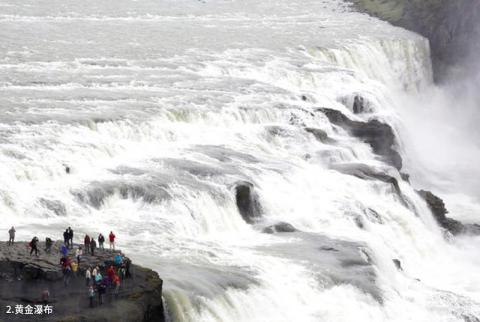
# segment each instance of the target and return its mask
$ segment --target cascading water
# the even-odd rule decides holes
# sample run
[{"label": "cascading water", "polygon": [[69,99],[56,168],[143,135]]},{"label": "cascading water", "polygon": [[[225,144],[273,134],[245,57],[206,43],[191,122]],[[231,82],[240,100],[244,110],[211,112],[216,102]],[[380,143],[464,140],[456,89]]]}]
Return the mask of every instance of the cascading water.
[{"label": "cascading water", "polygon": [[[32,234],[58,236],[66,226],[75,227],[77,234],[116,231],[120,247],[137,262],[156,269],[164,280],[164,296],[170,321],[477,321],[480,316],[480,278],[473,274],[480,265],[466,239],[446,240],[425,203],[395,169],[375,153],[371,146],[333,123],[318,108],[337,109],[353,120],[365,122],[375,118],[392,125],[402,157],[407,155],[400,103],[432,86],[428,43],[424,38],[353,11],[342,1],[187,1],[25,1],[0,1],[0,105],[1,170],[0,209],[4,228],[15,224],[20,239],[28,239]],[[258,205],[252,225],[240,215],[236,190],[241,183]],[[290,233],[264,234],[264,227],[286,221],[298,230]],[[363,97],[363,113],[355,114],[353,108],[357,96]],[[400,259],[403,271],[397,270],[392,259]],[[378,173],[366,179],[352,173]],[[398,186],[375,177],[395,179]]]}]

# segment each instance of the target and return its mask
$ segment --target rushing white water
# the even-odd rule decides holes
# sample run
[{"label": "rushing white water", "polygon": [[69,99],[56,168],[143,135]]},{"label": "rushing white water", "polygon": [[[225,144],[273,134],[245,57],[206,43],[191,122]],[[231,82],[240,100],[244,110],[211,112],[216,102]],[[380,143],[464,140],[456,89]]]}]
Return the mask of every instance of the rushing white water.
[{"label": "rushing white water", "polygon": [[[367,145],[330,123],[317,107],[336,108],[355,120],[381,119],[396,128],[402,153],[405,134],[400,99],[424,92],[431,84],[431,70],[427,40],[351,10],[341,0],[265,1],[244,0],[222,1],[22,1],[0,0],[0,181],[0,211],[3,229],[15,224],[20,239],[34,235],[60,237],[64,228],[72,225],[78,239],[85,233],[116,231],[119,245],[138,263],[156,269],[164,280],[164,297],[172,321],[464,321],[465,317],[480,316],[480,260],[476,259],[473,237],[446,241],[426,205],[395,169],[381,161]],[[318,250],[327,243],[323,236],[351,242],[339,245],[339,256],[360,256],[363,248],[371,257],[374,280],[371,284],[381,296],[381,301],[368,288],[370,278],[359,270],[335,264],[335,256]],[[240,181],[253,182],[264,212],[259,223],[250,226],[242,219],[235,202],[234,185]],[[360,179],[331,169],[337,164],[363,164],[397,178],[407,204],[399,198],[389,183]],[[287,221],[302,232],[270,235],[261,232],[263,227],[278,221]],[[324,144],[304,130],[305,126],[324,130],[336,142]],[[356,115],[351,111],[355,94],[365,98],[367,113]],[[391,260],[400,258],[404,271],[398,271]]]}]

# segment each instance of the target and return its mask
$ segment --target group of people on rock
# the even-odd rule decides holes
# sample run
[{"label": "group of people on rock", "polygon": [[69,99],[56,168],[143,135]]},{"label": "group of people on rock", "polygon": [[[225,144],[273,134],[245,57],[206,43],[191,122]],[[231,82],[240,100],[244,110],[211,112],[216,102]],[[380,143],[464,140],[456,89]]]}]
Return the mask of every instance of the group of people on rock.
[{"label": "group of people on rock", "polygon": [[63,234],[64,242],[65,244],[68,248],[72,248],[73,246],[73,241],[74,233],[70,226],[68,227]]},{"label": "group of people on rock", "polygon": [[131,277],[130,270],[130,259],[124,259],[120,254],[116,254],[113,265],[108,266],[102,275],[102,269],[98,266],[92,267],[88,267],[85,272],[85,277],[86,285],[88,288],[88,294],[90,307],[93,307],[96,294],[98,294],[98,301],[99,305],[103,304],[103,298],[109,289],[113,291],[114,296],[118,296],[121,283],[123,283],[125,279]]},{"label": "group of people on rock", "polygon": [[[114,253],[113,261],[107,261],[109,267],[104,267],[98,265],[94,267],[90,266],[86,267],[85,272],[86,287],[88,288],[88,294],[90,307],[94,306],[96,295],[98,293],[98,303],[103,305],[103,298],[109,289],[113,290],[113,294],[118,295],[121,283],[127,278],[131,277],[130,268],[131,263],[130,259],[124,257],[119,253]],[[59,250],[61,254],[60,264],[62,269],[64,286],[68,287],[71,279],[77,276],[82,270],[80,267],[84,255],[90,254],[94,256],[97,245],[95,238],[85,234],[83,248],[79,245],[74,252],[74,261],[70,256],[70,250],[74,248],[73,240],[74,234],[72,227],[68,227],[63,233],[63,243]],[[35,235],[29,243],[30,251],[30,255],[34,254],[38,256],[39,239]],[[112,230],[108,236],[109,245],[109,249],[115,251],[115,245],[116,237]],[[9,231],[9,238],[8,245],[14,245],[16,231],[13,225]],[[48,237],[45,240],[45,252],[50,253],[54,241]],[[97,238],[98,242],[98,248],[104,250],[105,237],[100,233]],[[49,291],[47,289],[44,293]],[[42,292],[42,299],[44,297]]]},{"label": "group of people on rock", "polygon": [[[89,265],[85,270],[85,277],[90,307],[94,307],[96,295],[98,294],[98,301],[99,305],[103,304],[104,296],[110,288],[113,290],[113,294],[117,296],[119,292],[121,283],[127,278],[131,277],[130,268],[131,261],[127,258],[123,258],[120,253],[116,253],[111,264],[106,268],[98,265],[93,267]],[[67,288],[72,277],[78,276],[78,272],[82,272],[81,265],[83,256],[89,254],[94,257],[97,245],[95,238],[91,237],[87,234],[84,238],[84,242],[83,246],[78,246],[75,250],[74,254],[76,261],[69,256],[69,246],[73,247],[70,238],[69,243],[65,242],[60,249],[62,256],[60,263],[62,267],[64,285]],[[115,251],[115,235],[111,230],[109,236],[110,249]],[[105,237],[100,233],[97,237],[99,248],[104,250]],[[70,227],[65,231],[64,236],[67,237],[73,236],[69,233]],[[87,260],[83,265],[87,265],[89,261]]]},{"label": "group of people on rock", "polygon": [[[87,233],[84,238],[84,246],[87,252],[90,250],[90,254],[94,255],[95,249],[97,248],[97,244],[94,238],[89,236]],[[115,241],[116,237],[114,233],[111,231],[109,235],[109,249],[111,250],[115,250]],[[97,238],[98,242],[98,248],[104,250],[105,237],[100,233]]]},{"label": "group of people on rock", "polygon": [[[73,249],[73,241],[74,233],[71,227],[69,227],[63,232],[63,236],[64,244],[60,247],[60,251],[65,257],[68,252],[68,249]],[[85,253],[88,254],[94,255],[97,244],[94,238],[87,234],[84,238],[84,245]],[[27,246],[30,248],[30,254],[31,256],[34,252],[37,257],[39,252],[38,248],[39,242],[38,237],[34,236]],[[14,245],[15,241],[16,230],[13,225],[9,230],[9,238],[8,245]],[[109,250],[115,250],[115,241],[116,237],[114,233],[111,231],[108,237],[109,239]],[[47,253],[51,253],[51,248],[53,244],[53,240],[48,237],[45,240],[45,250]],[[105,238],[101,232],[98,236],[98,248],[104,250]],[[78,261],[83,254],[83,250],[80,246],[76,251],[76,257]]]}]

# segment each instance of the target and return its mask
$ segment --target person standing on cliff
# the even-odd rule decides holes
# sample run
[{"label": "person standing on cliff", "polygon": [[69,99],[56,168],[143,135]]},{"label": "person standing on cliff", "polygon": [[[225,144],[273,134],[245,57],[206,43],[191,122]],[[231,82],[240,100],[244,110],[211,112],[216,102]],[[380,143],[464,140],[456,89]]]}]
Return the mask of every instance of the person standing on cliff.
[{"label": "person standing on cliff", "polygon": [[84,243],[86,253],[88,253],[90,249],[90,244],[91,240],[88,234],[86,236],[85,234]]},{"label": "person standing on cliff", "polygon": [[70,228],[72,227],[68,227],[67,232],[68,230],[68,237],[69,247],[72,248],[73,248],[73,239],[74,233],[72,229]]},{"label": "person standing on cliff", "polygon": [[63,233],[64,244],[68,247],[69,245],[69,236],[68,229],[66,229]]},{"label": "person standing on cliff", "polygon": [[38,256],[38,242],[39,240],[36,236],[31,240],[30,245],[31,249],[30,254],[31,256],[34,251],[35,253],[35,255]]},{"label": "person standing on cliff", "polygon": [[13,245],[14,243],[15,235],[16,231],[14,227],[13,225],[9,231],[9,240],[8,245]]},{"label": "person standing on cliff", "polygon": [[112,247],[114,251],[115,249],[115,238],[116,238],[115,234],[111,231],[109,235],[109,242],[110,250],[112,250]]},{"label": "person standing on cliff", "polygon": [[46,253],[50,253],[51,252],[51,248],[53,243],[52,239],[48,237],[46,237],[45,242],[45,251]]},{"label": "person standing on cliff", "polygon": [[90,247],[91,255],[94,256],[94,252],[96,247],[96,242],[94,238],[92,238],[90,242]]},{"label": "person standing on cliff", "polygon": [[99,246],[99,250],[100,249],[104,250],[104,246],[105,238],[103,235],[103,234],[100,233],[98,237]]}]

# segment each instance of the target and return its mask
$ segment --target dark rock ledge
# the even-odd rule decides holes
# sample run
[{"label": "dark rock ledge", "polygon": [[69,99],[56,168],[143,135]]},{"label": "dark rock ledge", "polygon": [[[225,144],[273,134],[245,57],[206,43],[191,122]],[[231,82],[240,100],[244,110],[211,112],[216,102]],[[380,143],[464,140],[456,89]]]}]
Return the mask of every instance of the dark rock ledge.
[{"label": "dark rock ledge", "polygon": [[433,215],[436,220],[440,226],[454,235],[463,234],[471,234],[480,235],[480,225],[476,224],[466,224],[454,219],[447,217],[448,211],[443,200],[431,192],[429,191],[421,190],[416,192],[425,200]]},{"label": "dark rock ledge", "polygon": [[354,121],[350,119],[340,111],[334,109],[324,108],[320,108],[315,111],[322,112],[328,118],[330,122],[345,129],[353,136],[358,138],[371,146],[374,153],[383,158],[385,162],[400,170],[402,167],[402,159],[400,155],[396,150],[396,146],[397,144],[395,134],[390,125],[381,122],[375,119],[370,120],[367,122]]},{"label": "dark rock ledge", "polygon": [[[155,271],[132,264],[129,269],[131,276],[122,282],[118,295],[116,297],[113,289],[108,289],[104,297],[103,304],[99,305],[97,293],[93,308],[89,308],[88,290],[85,279],[85,270],[90,266],[99,266],[104,277],[106,268],[113,263],[113,257],[121,251],[112,252],[98,250],[94,256],[84,255],[76,275],[71,278],[69,284],[65,288],[60,262],[61,256],[59,250],[60,242],[55,242],[49,255],[44,251],[45,246],[43,242],[39,243],[39,256],[30,256],[27,242],[17,242],[12,246],[8,246],[6,242],[0,242],[0,321],[51,321],[88,322],[92,321],[111,322],[165,322],[162,298],[162,281]],[[7,306],[11,306],[14,311],[15,305],[32,306],[44,304],[42,300],[42,294],[47,288],[50,294],[48,302],[53,308],[53,313],[49,315],[43,314],[31,315],[6,313]],[[74,258],[73,250],[70,250],[70,258]]]}]

